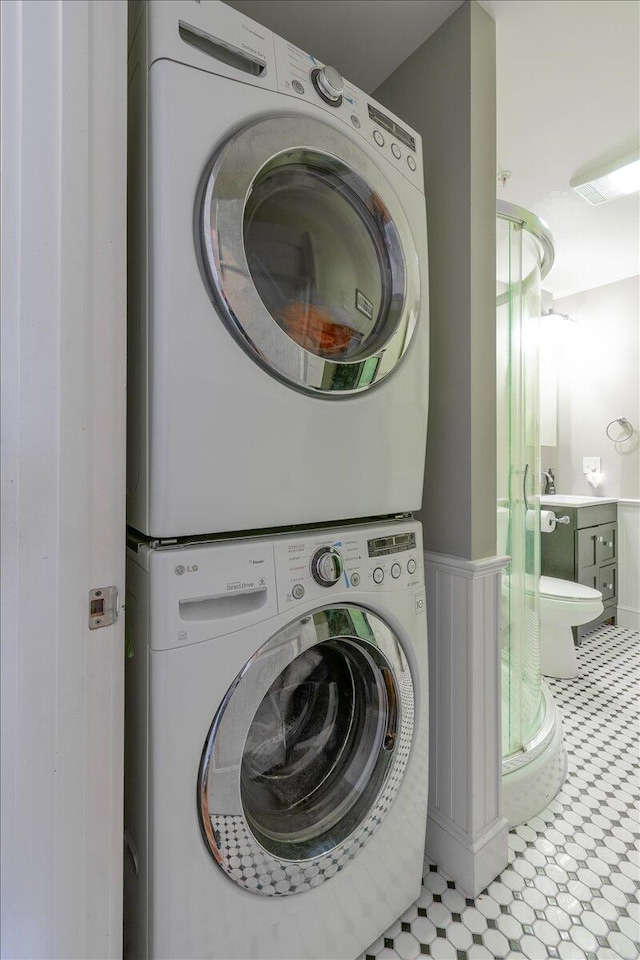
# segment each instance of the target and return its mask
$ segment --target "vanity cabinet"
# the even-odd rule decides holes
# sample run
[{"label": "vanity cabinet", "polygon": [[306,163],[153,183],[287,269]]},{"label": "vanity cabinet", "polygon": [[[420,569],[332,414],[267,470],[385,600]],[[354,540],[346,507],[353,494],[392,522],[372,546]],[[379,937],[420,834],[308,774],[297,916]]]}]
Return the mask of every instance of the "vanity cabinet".
[{"label": "vanity cabinet", "polygon": [[[552,507],[557,517],[569,517],[569,523],[558,524],[552,533],[543,533],[541,537],[541,571],[543,575],[575,581],[598,590],[602,593],[604,608],[602,615],[589,623],[573,628],[574,638],[579,642],[582,635],[605,621],[616,622],[618,578],[617,561],[618,540],[616,503],[595,504],[583,506],[564,506],[559,503]],[[544,509],[551,508],[548,500]]]}]

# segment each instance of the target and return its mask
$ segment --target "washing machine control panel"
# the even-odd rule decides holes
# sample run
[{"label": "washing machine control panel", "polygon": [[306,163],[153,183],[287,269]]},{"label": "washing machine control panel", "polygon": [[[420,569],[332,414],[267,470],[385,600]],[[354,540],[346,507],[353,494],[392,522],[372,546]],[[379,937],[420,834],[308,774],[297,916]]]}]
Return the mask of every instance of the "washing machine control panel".
[{"label": "washing machine control panel", "polygon": [[274,546],[279,609],[311,600],[326,601],[328,596],[341,594],[340,601],[346,600],[351,592],[380,594],[385,592],[422,586],[424,582],[420,539],[416,532],[406,526],[370,528],[361,531],[356,528],[340,531],[317,531],[276,542]]},{"label": "washing machine control panel", "polygon": [[374,151],[391,164],[423,192],[422,147],[420,137],[405,124],[342,77],[334,67],[322,63],[312,56],[284,39],[274,36],[274,41],[278,91],[291,96],[312,103],[337,117],[348,125],[352,133],[366,141]]}]

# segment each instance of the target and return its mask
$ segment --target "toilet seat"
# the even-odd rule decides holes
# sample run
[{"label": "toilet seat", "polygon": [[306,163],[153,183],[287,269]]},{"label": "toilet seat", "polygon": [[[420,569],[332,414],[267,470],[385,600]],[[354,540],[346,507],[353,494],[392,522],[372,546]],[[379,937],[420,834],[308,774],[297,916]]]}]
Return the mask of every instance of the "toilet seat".
[{"label": "toilet seat", "polygon": [[539,582],[540,596],[557,601],[573,602],[578,601],[601,601],[602,597],[601,593],[594,589],[579,583],[545,576],[541,576]]}]

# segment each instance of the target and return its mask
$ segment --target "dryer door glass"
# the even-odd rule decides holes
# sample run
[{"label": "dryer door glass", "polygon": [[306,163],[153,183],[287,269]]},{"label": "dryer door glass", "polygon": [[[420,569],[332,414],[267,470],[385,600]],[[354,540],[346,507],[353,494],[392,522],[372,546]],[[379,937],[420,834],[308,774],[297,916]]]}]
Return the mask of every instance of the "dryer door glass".
[{"label": "dryer door glass", "polygon": [[201,763],[199,790],[202,832],[214,857],[233,878],[247,888],[266,894],[291,894],[315,886],[335,873],[335,865],[357,855],[388,811],[402,779],[412,742],[415,705],[410,670],[401,646],[387,624],[367,611],[354,607],[338,606],[320,611],[284,629],[265,645],[237,678],[212,725]]},{"label": "dryer door glass", "polygon": [[[304,391],[345,397],[376,384],[396,369],[413,338],[420,311],[420,273],[414,241],[403,207],[378,166],[349,138],[326,124],[302,118],[282,117],[259,121],[236,134],[213,159],[204,179],[199,207],[201,270],[216,310],[243,347],[273,375]],[[424,202],[418,193],[410,198],[413,204]]]},{"label": "dryer door glass", "polygon": [[253,282],[270,315],[293,341],[319,357],[342,359],[370,356],[389,339],[399,316],[392,308],[392,297],[402,300],[402,291],[394,293],[394,273],[402,278],[401,250],[393,224],[384,204],[351,177],[350,182],[340,170],[332,170],[327,158],[307,155],[299,162],[276,165],[261,172],[246,203],[244,230],[245,251]]}]

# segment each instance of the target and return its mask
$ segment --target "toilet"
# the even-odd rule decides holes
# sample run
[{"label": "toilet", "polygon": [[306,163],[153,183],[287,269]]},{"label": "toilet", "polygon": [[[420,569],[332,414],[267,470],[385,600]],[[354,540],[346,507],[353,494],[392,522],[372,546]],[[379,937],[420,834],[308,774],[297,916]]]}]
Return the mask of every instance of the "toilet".
[{"label": "toilet", "polygon": [[541,673],[546,676],[563,679],[570,679],[578,676],[578,662],[571,627],[587,623],[599,616],[603,611],[602,593],[580,583],[542,576],[539,581],[540,598],[541,646]]},{"label": "toilet", "polygon": [[[539,578],[541,642],[540,646],[541,672],[544,676],[561,679],[572,679],[578,675],[578,662],[571,627],[587,623],[599,616],[603,611],[602,595],[599,591],[576,582],[543,576]],[[498,550],[506,554],[509,513],[507,507],[497,506]]]}]

